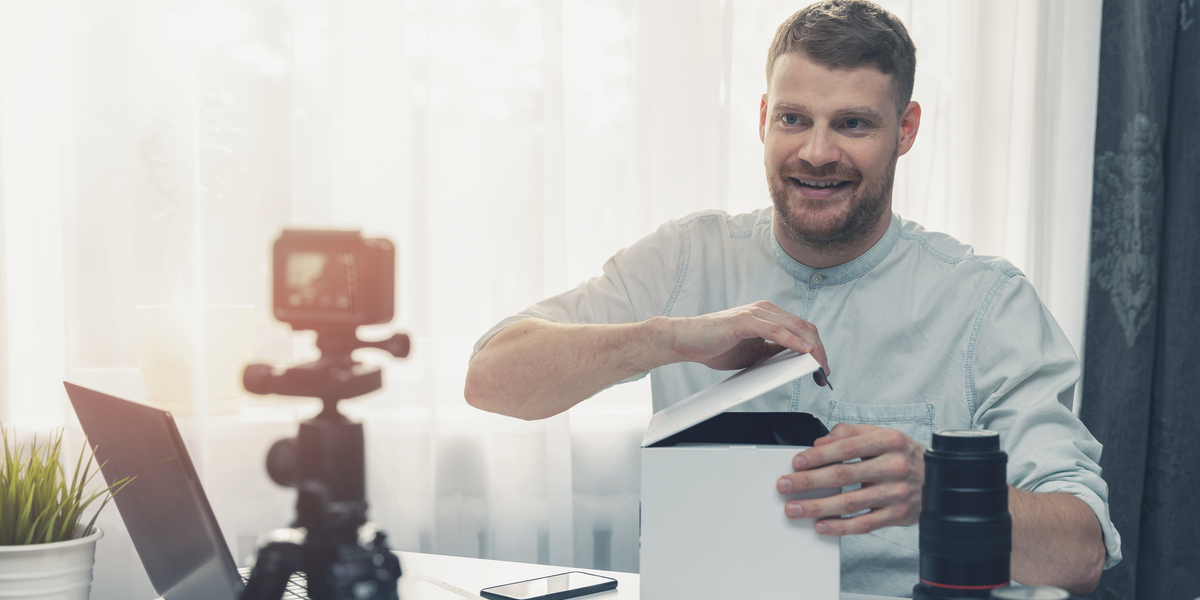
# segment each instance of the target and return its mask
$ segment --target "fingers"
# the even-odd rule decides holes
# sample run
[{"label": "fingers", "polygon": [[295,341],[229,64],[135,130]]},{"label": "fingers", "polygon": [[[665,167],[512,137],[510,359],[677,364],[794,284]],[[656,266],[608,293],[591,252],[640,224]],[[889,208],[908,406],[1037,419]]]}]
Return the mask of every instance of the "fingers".
[{"label": "fingers", "polygon": [[744,313],[752,317],[745,322],[748,329],[743,332],[744,337],[755,336],[777,343],[800,353],[810,353],[818,362],[825,373],[831,373],[827,356],[815,325],[781,309],[770,302],[763,301],[749,305],[749,310]]},{"label": "fingers", "polygon": [[844,435],[844,432],[838,431],[840,424],[830,434],[814,442],[814,446],[799,453],[793,458],[792,467],[797,470],[813,469],[849,460],[873,457],[893,449],[892,445],[898,442],[892,435],[884,434],[884,430],[866,432],[855,435]]},{"label": "fingers", "polygon": [[812,470],[806,470],[782,476],[776,481],[776,487],[779,492],[785,494],[801,493],[818,489],[843,488],[857,484],[869,485],[886,483],[899,485],[903,494],[919,497],[921,484],[923,483],[923,464],[900,454],[889,454],[858,462],[839,463]]},{"label": "fingers", "polygon": [[890,454],[859,462],[839,463],[812,470],[807,470],[785,475],[777,480],[776,487],[779,492],[785,494],[801,493],[818,489],[843,488],[858,484],[870,485],[887,483],[902,484],[904,493],[919,495],[923,477],[923,466],[909,460],[904,455]]},{"label": "fingers", "polygon": [[755,363],[761,362],[787,349],[786,347],[769,341],[765,341],[759,348],[759,356]]},{"label": "fingers", "polygon": [[907,454],[922,454],[925,448],[898,430],[867,425],[858,425],[842,423],[835,426],[831,433],[814,441],[814,447],[798,454],[793,460],[793,468],[799,470],[810,469],[854,459],[865,459],[891,452]]},{"label": "fingers", "polygon": [[748,305],[696,317],[669,319],[666,338],[671,355],[668,362],[689,361],[698,362],[715,369],[727,370],[744,368],[775,354],[784,348],[812,355],[821,366],[823,372],[815,377],[819,385],[827,385],[825,375],[830,373],[827,355],[814,325],[781,309],[770,302],[762,301]]},{"label": "fingers", "polygon": [[920,506],[919,497],[919,487],[915,490],[901,481],[883,484],[867,484],[856,490],[836,494],[828,497],[789,500],[785,505],[785,514],[791,519],[839,517],[853,514],[868,510],[884,513],[887,518],[886,525],[909,524],[914,523],[919,517]]},{"label": "fingers", "polygon": [[814,447],[797,454],[792,460],[797,472],[783,476],[776,482],[777,492],[791,494],[826,488],[843,488],[856,484],[863,484],[860,489],[823,498],[792,500],[786,503],[785,512],[789,518],[808,518],[823,519],[869,511],[851,518],[822,520],[816,524],[818,532],[827,535],[840,535],[864,533],[886,526],[913,524],[919,517],[922,485],[924,476],[923,459],[924,447],[899,431],[866,425],[839,424],[826,436],[816,441]]},{"label": "fingers", "polygon": [[847,423],[837,423],[829,434],[817,440],[817,444],[828,443],[842,439],[859,435],[865,435],[881,429],[877,426],[871,425],[863,425]]},{"label": "fingers", "polygon": [[838,537],[846,535],[860,535],[886,527],[895,526],[907,526],[916,522],[918,518],[909,518],[906,512],[900,512],[900,505],[893,505],[849,518],[830,517],[817,520],[814,527],[818,534]]},{"label": "fingers", "polygon": [[[828,358],[823,345],[818,338],[816,341],[817,346],[811,353],[821,366],[823,371],[822,378],[826,375],[831,375],[832,373],[829,366]],[[813,328],[814,336],[816,335],[815,325]]]},{"label": "fingers", "polygon": [[[835,536],[864,534],[884,527],[910,525],[918,522],[920,515],[919,496],[911,497],[903,486],[893,485],[868,485],[854,491],[846,492],[823,498],[794,500],[785,503],[785,514],[790,519],[817,519],[814,527],[819,534]],[[856,515],[844,519],[844,515]]]}]

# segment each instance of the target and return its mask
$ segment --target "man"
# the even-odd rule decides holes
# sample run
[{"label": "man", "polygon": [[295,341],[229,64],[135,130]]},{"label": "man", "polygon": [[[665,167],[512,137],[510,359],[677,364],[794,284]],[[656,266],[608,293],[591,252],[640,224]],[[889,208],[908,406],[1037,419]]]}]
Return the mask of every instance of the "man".
[{"label": "man", "polygon": [[[473,406],[530,420],[556,415],[610,385],[651,372],[655,411],[729,375],[720,371],[745,367],[784,348],[813,353],[822,366],[811,382],[804,378],[747,403],[745,410],[811,412],[831,426],[831,434],[794,458],[794,471],[775,482],[780,494],[826,487],[861,487],[824,499],[788,502],[788,517],[814,518],[820,535],[843,536],[843,591],[908,597],[918,574],[917,532],[924,451],[936,429],[996,429],[1009,456],[1010,508],[1013,519],[1012,577],[1020,583],[1058,585],[1080,595],[1094,589],[1103,568],[1120,560],[1119,538],[1107,515],[1107,488],[1099,476],[1100,445],[1059,401],[1071,398],[1080,371],[1073,350],[1023,275],[1003,259],[975,256],[969,247],[891,214],[891,193],[897,159],[912,147],[920,125],[921,107],[911,100],[916,51],[901,21],[866,0],[830,0],[803,9],[780,26],[767,57],[767,89],[760,106],[760,132],[773,207],[738,216],[706,211],[673,221],[611,258],[603,275],[501,322],[479,341],[468,372],[465,396]],[[824,388],[832,360],[841,375],[836,392]]]}]

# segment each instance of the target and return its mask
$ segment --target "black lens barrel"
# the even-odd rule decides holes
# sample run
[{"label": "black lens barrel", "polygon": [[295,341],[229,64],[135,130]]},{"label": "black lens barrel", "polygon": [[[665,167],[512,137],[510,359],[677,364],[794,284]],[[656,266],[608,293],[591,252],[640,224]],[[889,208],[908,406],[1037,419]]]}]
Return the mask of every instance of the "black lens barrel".
[{"label": "black lens barrel", "polygon": [[988,597],[991,589],[1010,584],[1011,527],[1006,476],[1007,456],[1001,449],[997,432],[982,430],[950,430],[934,433],[932,447],[924,455],[925,467],[919,537],[920,559],[920,582],[914,588],[914,600],[955,600]]}]

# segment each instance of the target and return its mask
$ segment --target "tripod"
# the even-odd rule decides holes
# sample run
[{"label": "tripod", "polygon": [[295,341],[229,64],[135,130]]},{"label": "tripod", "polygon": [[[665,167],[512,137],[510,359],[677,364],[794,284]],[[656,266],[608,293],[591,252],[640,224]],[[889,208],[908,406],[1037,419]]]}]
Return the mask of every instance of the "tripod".
[{"label": "tripod", "polygon": [[281,371],[265,364],[248,365],[243,376],[245,388],[253,393],[320,397],[324,407],[318,415],[301,423],[297,437],[278,440],[267,455],[267,472],[277,484],[297,488],[297,515],[292,528],[274,531],[260,551],[241,600],[279,600],[293,572],[305,572],[309,596],[312,600],[398,600],[397,582],[402,572],[397,556],[389,550],[385,534],[366,520],[364,439],[362,423],[352,422],[337,410],[337,402],[382,388],[381,369],[364,367],[350,357],[355,348],[372,347],[384,349],[400,359],[409,353],[409,338],[400,333],[382,342],[359,341],[352,329],[318,330],[317,346],[323,354],[319,360]]}]

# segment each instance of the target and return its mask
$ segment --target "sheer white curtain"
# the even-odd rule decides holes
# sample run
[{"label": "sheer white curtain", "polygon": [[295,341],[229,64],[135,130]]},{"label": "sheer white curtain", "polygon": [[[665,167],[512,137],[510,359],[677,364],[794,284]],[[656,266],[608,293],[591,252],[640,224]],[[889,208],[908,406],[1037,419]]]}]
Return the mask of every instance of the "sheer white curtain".
[{"label": "sheer white curtain", "polygon": [[[596,274],[606,258],[669,219],[709,207],[738,212],[767,204],[757,120],[766,48],[777,24],[804,3],[775,0],[119,0],[28,0],[0,3],[0,216],[3,220],[0,416],[27,432],[65,425],[78,444],[80,436],[59,382],[65,379],[138,400],[156,401],[153,379],[185,383],[173,405],[229,545],[239,560],[253,551],[255,537],[290,520],[292,493],[270,484],[261,465],[271,441],[294,433],[296,420],[316,411],[315,400],[222,397],[233,374],[221,364],[234,347],[261,361],[291,363],[313,357],[312,339],[270,319],[269,246],[283,226],[353,228],[395,240],[398,250],[397,328],[413,335],[413,354],[402,362],[362,353],[385,368],[385,389],[343,407],[367,424],[370,513],[403,549],[627,570],[637,570],[638,443],[650,412],[647,381],[613,388],[564,415],[533,424],[480,413],[461,400],[471,343],[500,318]],[[974,244],[980,253],[1003,254],[1026,271],[1076,346],[1081,349],[1100,4],[1098,0],[894,1],[882,2],[907,22],[919,50],[915,97],[925,108],[917,145],[900,163],[894,206],[900,214]],[[148,583],[115,511],[106,514],[95,591],[97,598],[149,597]],[[162,367],[140,335],[173,340],[188,366]],[[173,307],[179,327],[154,333],[141,306]],[[252,326],[239,326],[221,311],[250,315]]]}]

